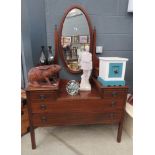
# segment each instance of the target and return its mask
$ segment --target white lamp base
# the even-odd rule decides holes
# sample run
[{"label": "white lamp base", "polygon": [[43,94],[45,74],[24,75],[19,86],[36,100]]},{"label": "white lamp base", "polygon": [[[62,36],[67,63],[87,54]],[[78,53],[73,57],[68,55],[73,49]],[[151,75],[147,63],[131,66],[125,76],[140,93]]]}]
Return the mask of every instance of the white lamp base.
[{"label": "white lamp base", "polygon": [[89,79],[91,74],[91,70],[83,70],[83,73],[81,77],[80,90],[85,91],[91,91],[91,86],[89,82]]},{"label": "white lamp base", "polygon": [[80,91],[91,91],[91,86],[80,86]]}]

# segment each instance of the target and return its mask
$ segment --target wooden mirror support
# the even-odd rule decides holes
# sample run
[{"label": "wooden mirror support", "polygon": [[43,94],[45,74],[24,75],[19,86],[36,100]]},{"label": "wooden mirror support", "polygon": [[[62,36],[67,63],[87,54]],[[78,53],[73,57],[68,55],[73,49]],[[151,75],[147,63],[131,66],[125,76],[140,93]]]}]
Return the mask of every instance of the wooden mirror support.
[{"label": "wooden mirror support", "polygon": [[55,48],[55,52],[54,59],[54,64],[58,64],[58,57],[59,43],[58,45],[59,36],[57,28],[57,25],[55,25],[54,36],[54,42],[55,46],[54,44]]},{"label": "wooden mirror support", "polygon": [[96,55],[96,29],[94,26],[93,35],[93,51],[92,55],[93,65],[92,76],[97,77],[99,76],[99,60],[97,56]]},{"label": "wooden mirror support", "polygon": [[[84,14],[88,24],[90,37],[90,51],[92,54],[93,68],[98,68],[99,61],[97,57],[96,56],[96,32],[95,27],[93,30],[92,25],[90,19],[86,10],[80,5],[72,5],[72,6],[68,8],[65,12],[59,27],[58,34],[56,34],[55,39],[56,43],[55,44],[57,48],[55,49],[60,52],[61,60],[62,60],[67,71],[74,74],[77,73],[75,74],[79,73],[83,73],[82,72],[81,70],[77,71],[74,71],[70,69],[67,65],[66,61],[65,60],[63,49],[61,45],[61,40],[63,25],[66,17],[69,12],[73,9],[79,9]],[[58,38],[58,45],[57,42],[57,36]],[[94,73],[94,70],[93,71]]]}]

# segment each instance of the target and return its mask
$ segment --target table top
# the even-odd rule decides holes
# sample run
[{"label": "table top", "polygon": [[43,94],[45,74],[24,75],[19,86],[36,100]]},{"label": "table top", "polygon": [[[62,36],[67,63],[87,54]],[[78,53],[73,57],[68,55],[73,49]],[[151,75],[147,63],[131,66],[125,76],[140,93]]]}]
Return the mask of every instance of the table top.
[{"label": "table top", "polygon": [[92,84],[91,85],[91,91],[81,91],[79,90],[78,94],[74,96],[69,95],[66,90],[67,81],[68,82],[70,80],[62,80],[64,79],[59,80],[57,87],[53,89],[53,87],[45,87],[35,88],[29,87],[28,86],[27,91],[42,91],[40,90],[49,91],[57,91],[58,93],[58,100],[83,100],[92,99],[90,100],[95,99],[101,99],[101,96],[99,92],[99,89],[125,89],[129,88],[126,86],[122,86],[108,87],[102,86],[94,77]]},{"label": "table top", "polygon": [[37,91],[44,90],[59,90],[59,88],[60,80],[58,80],[55,84],[49,85],[47,83],[42,85],[39,87],[32,87],[28,85],[26,89],[26,91],[35,91],[39,90]]},{"label": "table top", "polygon": [[95,87],[96,86],[92,86],[91,91],[81,91],[79,90],[78,94],[74,96],[69,95],[66,90],[66,85],[64,82],[61,86],[61,88],[59,94],[59,100],[74,100],[72,99],[79,100],[89,99],[87,98],[92,99],[101,99],[100,95]]}]

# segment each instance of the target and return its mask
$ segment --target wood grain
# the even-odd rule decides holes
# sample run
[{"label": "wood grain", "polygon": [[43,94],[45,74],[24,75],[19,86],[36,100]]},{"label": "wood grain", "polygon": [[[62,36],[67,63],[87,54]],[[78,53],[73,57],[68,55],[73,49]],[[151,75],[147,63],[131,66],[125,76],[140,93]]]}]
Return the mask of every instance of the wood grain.
[{"label": "wood grain", "polygon": [[83,112],[69,113],[63,112],[65,113],[61,113],[39,114],[34,114],[32,118],[32,119],[34,126],[41,126],[62,125],[77,125],[94,124],[108,124],[119,123],[119,121],[121,117],[121,113],[119,112],[114,112],[108,113],[110,112],[102,113],[96,112],[98,113],[92,112]]},{"label": "wood grain", "polygon": [[104,87],[94,78],[91,79],[92,90],[87,92],[81,90],[78,95],[74,96],[70,96],[66,91],[66,83],[69,81],[64,80],[60,80],[59,90],[44,89],[46,90],[41,89],[35,90],[27,89],[28,103],[29,112],[30,126],[31,139],[32,143],[32,149],[36,148],[35,138],[34,127],[42,127],[56,125],[75,125],[98,124],[118,124],[119,128],[118,127],[117,142],[121,142],[122,128],[124,117],[125,106],[127,94],[128,86],[114,87]]}]

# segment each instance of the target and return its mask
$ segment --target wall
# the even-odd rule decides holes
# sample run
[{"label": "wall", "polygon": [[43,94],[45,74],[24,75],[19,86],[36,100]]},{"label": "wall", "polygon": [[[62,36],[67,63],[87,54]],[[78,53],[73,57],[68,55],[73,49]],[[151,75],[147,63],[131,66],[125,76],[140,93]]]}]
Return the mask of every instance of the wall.
[{"label": "wall", "polygon": [[42,45],[46,46],[47,44],[46,28],[45,11],[45,0],[23,0],[27,7],[28,11],[28,15],[30,27],[31,44],[32,48],[32,57],[34,65],[37,65],[35,64],[39,63],[39,59]]},{"label": "wall", "polygon": [[[48,45],[53,44],[54,28],[54,24],[59,25],[60,23],[65,10],[70,6],[73,4],[81,4],[87,11],[89,15],[93,25],[94,26],[96,27],[97,35],[97,45],[99,45],[103,46],[104,50],[102,54],[98,55],[99,56],[117,56],[129,58],[129,62],[127,63],[126,80],[126,81],[129,86],[132,92],[133,78],[133,28],[132,30],[133,24],[133,18],[132,13],[128,13],[127,10],[128,4],[128,0],[73,0],[45,0],[46,16],[47,41]],[[63,70],[60,75],[62,78],[69,79],[77,79],[81,78],[79,76],[75,76]],[[61,60],[59,64],[62,64]]]},{"label": "wall", "polygon": [[25,0],[22,0],[21,7],[21,18],[22,16],[21,21],[21,72],[22,70],[21,77],[21,87],[24,88],[27,82],[27,73],[29,69],[33,66],[32,54],[31,41],[30,24],[29,17],[29,13],[28,6]]},{"label": "wall", "polygon": [[21,86],[24,87],[26,82],[27,82],[27,73],[31,67],[32,67],[39,63],[39,60],[41,48],[42,45],[47,45],[46,27],[45,12],[45,1],[43,0],[22,0],[21,3],[21,25],[22,41],[21,39],[22,45],[22,68],[23,70],[21,80]]}]

